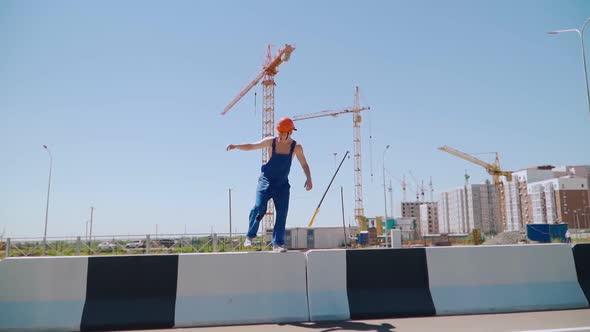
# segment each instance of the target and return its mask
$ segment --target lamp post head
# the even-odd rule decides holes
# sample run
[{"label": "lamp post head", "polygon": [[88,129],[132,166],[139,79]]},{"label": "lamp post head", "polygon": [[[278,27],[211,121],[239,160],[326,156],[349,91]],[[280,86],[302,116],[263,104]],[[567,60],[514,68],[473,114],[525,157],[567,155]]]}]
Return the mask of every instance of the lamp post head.
[{"label": "lamp post head", "polygon": [[576,29],[566,29],[562,30],[558,30],[545,32],[550,35],[556,35],[561,33],[570,32],[578,32],[576,33],[581,34],[580,30]]},{"label": "lamp post head", "polygon": [[42,146],[46,149],[47,149],[49,148],[45,145]]}]

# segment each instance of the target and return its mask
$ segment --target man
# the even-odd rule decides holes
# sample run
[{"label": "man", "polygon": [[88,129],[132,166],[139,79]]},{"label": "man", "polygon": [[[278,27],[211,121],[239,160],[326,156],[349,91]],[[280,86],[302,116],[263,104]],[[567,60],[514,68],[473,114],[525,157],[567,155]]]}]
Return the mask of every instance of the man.
[{"label": "man", "polygon": [[256,237],[260,222],[266,213],[268,200],[272,198],[275,206],[276,213],[273,234],[273,251],[285,252],[285,227],[290,195],[290,186],[288,178],[294,154],[299,161],[306,176],[304,188],[308,191],[312,189],[312,181],[309,167],[304,155],[302,146],[291,138],[292,133],[296,129],[292,120],[287,117],[280,120],[276,128],[279,137],[267,137],[255,143],[247,144],[227,145],[226,151],[236,149],[248,151],[266,148],[271,148],[272,153],[268,162],[261,167],[261,174],[258,181],[255,207],[251,210],[249,217],[249,229],[243,246],[248,247],[252,245],[252,239]]}]

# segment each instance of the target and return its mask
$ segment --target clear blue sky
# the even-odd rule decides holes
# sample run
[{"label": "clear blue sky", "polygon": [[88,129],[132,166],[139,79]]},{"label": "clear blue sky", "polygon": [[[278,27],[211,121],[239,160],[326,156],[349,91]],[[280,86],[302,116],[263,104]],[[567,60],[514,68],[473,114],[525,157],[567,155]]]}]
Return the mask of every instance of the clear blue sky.
[{"label": "clear blue sky", "polygon": [[[382,152],[390,144],[384,166],[399,179],[410,170],[419,179],[433,178],[436,192],[461,185],[465,169],[475,184],[489,178],[482,169],[435,149],[443,143],[467,152],[499,151],[504,168],[511,170],[542,164],[590,164],[589,139],[590,121],[585,98],[579,39],[574,33],[551,37],[544,33],[551,29],[578,28],[590,14],[590,3],[584,1],[254,1],[0,1],[0,233],[4,227],[8,236],[42,236],[48,173],[48,155],[41,145],[48,144],[54,157],[48,236],[83,234],[90,206],[95,206],[95,234],[141,234],[159,232],[170,233],[193,232],[228,231],[227,188],[233,188],[233,223],[238,232],[246,231],[248,213],[253,203],[261,153],[224,150],[226,144],[255,141],[261,137],[261,100],[254,110],[254,93],[263,94],[258,86],[223,118],[219,113],[243,86],[260,71],[266,44],[294,44],[297,48],[276,78],[276,118],[352,105],[355,85],[360,86],[363,104],[371,107],[363,122],[363,174],[366,216],[383,215]],[[304,175],[296,161],[291,173],[292,199],[287,226],[306,226],[334,170],[334,154],[352,150],[352,118],[348,116],[299,122],[295,139],[302,143],[311,167],[315,188],[311,193],[303,189]],[[316,226],[341,225],[339,190],[329,193],[315,222]],[[353,220],[353,173],[352,160],[346,161],[333,187],[344,186],[347,223]],[[399,184],[394,181],[394,200],[402,198]]]}]

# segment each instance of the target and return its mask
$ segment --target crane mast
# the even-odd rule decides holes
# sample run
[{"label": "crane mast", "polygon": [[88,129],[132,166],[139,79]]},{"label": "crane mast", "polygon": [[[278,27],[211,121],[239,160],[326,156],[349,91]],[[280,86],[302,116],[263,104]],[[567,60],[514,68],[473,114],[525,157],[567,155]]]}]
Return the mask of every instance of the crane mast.
[{"label": "crane mast", "polygon": [[[274,103],[275,105],[274,94],[275,87],[274,74],[270,71],[266,71],[262,82],[263,92],[262,133],[262,138],[273,136],[274,120]],[[266,229],[273,229],[275,220],[274,209],[274,202],[272,199],[267,202],[267,212],[264,217],[263,222]],[[267,163],[272,153],[271,148],[264,148],[262,152],[262,164]],[[268,45],[267,50],[265,66],[269,66],[272,61],[271,54],[271,46]]]},{"label": "crane mast", "polygon": [[433,186],[432,177],[430,177],[429,185],[430,195],[430,202],[434,202],[434,191]]},{"label": "crane mast", "polygon": [[[288,44],[279,50],[277,54],[273,59],[271,45],[267,45],[266,59],[262,71],[257,75],[255,79],[243,88],[239,93],[225,108],[221,114],[224,115],[243,97],[257,84],[262,80],[263,94],[262,138],[268,137],[274,135],[274,110],[275,100],[274,96],[275,86],[274,76],[278,73],[278,69],[281,64],[289,60],[291,54],[296,48]],[[263,226],[263,235],[265,225],[267,230],[274,228],[274,202],[270,200],[267,207],[267,212],[264,217]],[[262,164],[266,163],[270,159],[271,153],[271,148],[265,148],[262,152]]]},{"label": "crane mast", "polygon": [[406,188],[407,185],[405,173],[403,176],[403,180],[401,184],[402,185],[403,197],[403,201],[405,202],[407,201]]},{"label": "crane mast", "polygon": [[413,171],[409,171],[409,173],[413,181],[416,186],[416,192],[415,190],[416,198],[416,202],[419,202],[420,200],[420,186],[417,179],[412,172]]},{"label": "crane mast", "polygon": [[353,117],[353,132],[354,154],[355,207],[354,211],[355,215],[355,220],[359,226],[363,223],[364,215],[363,201],[362,178],[361,138],[361,125],[362,119],[360,112],[368,109],[369,111],[370,107],[360,107],[360,101],[359,88],[356,86],[355,93],[354,106],[351,108],[346,108],[341,110],[331,111],[325,111],[301,115],[292,117],[293,121],[297,121],[330,116],[335,117],[342,114],[352,113]]},{"label": "crane mast", "polygon": [[358,85],[355,89],[355,93],[353,121],[354,130],[353,135],[354,139],[354,166],[355,188],[355,220],[357,221],[357,225],[361,225],[363,221],[364,215],[362,181],[362,169],[361,146],[361,123],[362,119],[360,112],[359,88]]}]

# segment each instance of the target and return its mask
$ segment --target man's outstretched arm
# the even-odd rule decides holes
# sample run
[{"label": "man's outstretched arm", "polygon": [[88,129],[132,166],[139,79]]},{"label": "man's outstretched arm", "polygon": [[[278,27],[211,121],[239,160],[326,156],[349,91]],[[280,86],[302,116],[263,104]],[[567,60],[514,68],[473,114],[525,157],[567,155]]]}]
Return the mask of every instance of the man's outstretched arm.
[{"label": "man's outstretched arm", "polygon": [[270,147],[272,143],[273,137],[267,137],[255,143],[238,144],[234,145],[235,144],[229,144],[226,148],[227,152],[228,151],[235,149],[247,151],[254,150],[262,149],[263,148]]}]

